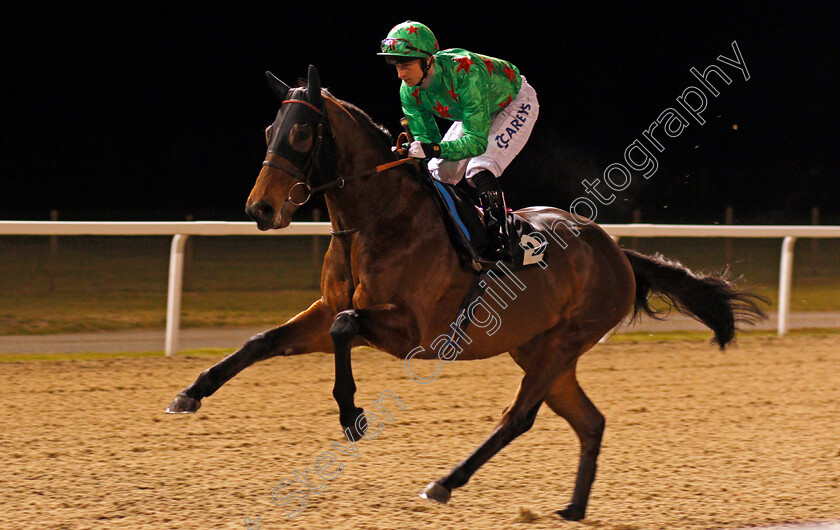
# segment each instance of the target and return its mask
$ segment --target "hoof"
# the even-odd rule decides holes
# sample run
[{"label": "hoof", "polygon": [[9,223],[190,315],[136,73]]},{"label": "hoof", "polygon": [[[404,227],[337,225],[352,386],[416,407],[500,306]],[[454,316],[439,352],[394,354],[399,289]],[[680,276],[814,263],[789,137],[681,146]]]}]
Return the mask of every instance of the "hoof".
[{"label": "hoof", "polygon": [[585,515],[585,510],[577,506],[570,504],[566,509],[556,511],[555,513],[564,519],[570,521],[579,521],[583,519]]},{"label": "hoof", "polygon": [[341,425],[344,429],[345,436],[351,441],[359,441],[367,431],[368,423],[366,418],[363,414],[364,410],[360,408],[356,408],[351,421],[347,421],[346,418],[340,418]]},{"label": "hoof", "polygon": [[183,394],[178,394],[166,410],[165,412],[170,414],[187,413],[195,413],[201,406],[200,400],[193,399]]},{"label": "hoof", "polygon": [[451,492],[446,488],[437,482],[432,482],[424,488],[420,495],[421,498],[434,501],[440,504],[446,504],[451,496]]}]

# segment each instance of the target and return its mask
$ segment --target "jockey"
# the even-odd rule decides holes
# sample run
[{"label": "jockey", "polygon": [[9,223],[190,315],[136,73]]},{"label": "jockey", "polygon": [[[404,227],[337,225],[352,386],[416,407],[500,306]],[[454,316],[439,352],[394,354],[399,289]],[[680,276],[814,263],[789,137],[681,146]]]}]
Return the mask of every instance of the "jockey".
[{"label": "jockey", "polygon": [[[454,185],[466,176],[467,182],[477,189],[487,231],[492,239],[494,259],[510,260],[504,196],[497,179],[526,144],[538,115],[539,108],[536,93],[514,65],[506,61],[457,48],[441,50],[432,31],[421,22],[407,21],[392,28],[381,44],[381,54],[388,64],[394,65],[401,80],[400,95],[402,107],[414,139],[408,149],[409,156],[429,160],[428,167],[432,178]],[[444,136],[439,133],[436,117],[454,121]]]}]

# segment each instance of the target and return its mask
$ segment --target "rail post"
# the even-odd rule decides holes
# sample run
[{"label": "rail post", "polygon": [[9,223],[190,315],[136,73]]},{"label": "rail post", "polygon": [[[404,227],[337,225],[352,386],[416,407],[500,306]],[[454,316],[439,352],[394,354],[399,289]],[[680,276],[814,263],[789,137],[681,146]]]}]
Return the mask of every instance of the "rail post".
[{"label": "rail post", "polygon": [[181,303],[183,288],[184,259],[186,244],[189,236],[184,234],[175,234],[171,244],[169,269],[166,324],[165,339],[165,356],[170,357],[177,354],[180,323]]},{"label": "rail post", "polygon": [[[311,267],[313,271],[312,276],[312,287],[320,287],[320,267],[323,262],[320,249],[320,236],[316,235],[312,235],[312,244]],[[316,207],[312,212],[312,222],[320,222],[320,210]]]},{"label": "rail post", "polygon": [[781,254],[780,274],[779,283],[779,301],[777,331],[778,336],[783,336],[787,333],[789,325],[789,316],[793,268],[794,246],[797,237],[788,236],[783,239]]},{"label": "rail post", "polygon": [[[48,291],[51,294],[56,291],[56,281],[58,252],[58,237],[52,234],[49,238],[49,249],[48,268],[49,272]],[[59,212],[56,210],[50,210],[50,220],[54,222],[58,220]]]},{"label": "rail post", "polygon": [[[725,238],[725,262],[728,266],[732,261],[733,251],[733,238]],[[732,206],[727,206],[725,209],[725,224],[730,225],[734,224],[734,211]]]}]

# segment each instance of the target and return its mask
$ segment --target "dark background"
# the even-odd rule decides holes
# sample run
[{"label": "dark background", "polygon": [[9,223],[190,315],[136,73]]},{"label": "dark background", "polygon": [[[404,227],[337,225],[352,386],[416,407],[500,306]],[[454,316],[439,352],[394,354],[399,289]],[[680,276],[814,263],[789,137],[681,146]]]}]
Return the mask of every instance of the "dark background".
[{"label": "dark background", "polygon": [[[722,222],[726,205],[734,208],[736,222],[809,223],[811,207],[819,207],[823,223],[838,220],[838,36],[830,8],[769,2],[741,6],[678,2],[664,7],[589,7],[517,2],[500,9],[485,2],[440,8],[428,3],[387,3],[297,4],[205,3],[135,4],[109,3],[85,7],[30,2],[4,7],[2,98],[3,108],[0,214],[1,219],[44,219],[57,209],[62,219],[208,219],[245,220],[244,205],[265,153],[263,130],[273,119],[279,105],[262,74],[268,69],[291,85],[315,63],[324,85],[337,97],[356,104],[396,134],[400,112],[395,71],[376,56],[378,44],[394,24],[410,18],[430,25],[443,48],[460,47],[513,61],[538,92],[542,111],[529,145],[501,179],[512,208],[545,203],[567,209],[572,200],[585,194],[580,180],[599,177],[667,106],[678,108],[675,99],[689,85],[698,85],[688,68],[706,69],[720,55],[734,57],[730,43],[737,41],[752,78],[747,82],[735,68],[723,67],[734,81],[728,86],[717,83],[722,95],[709,99],[705,125],[691,124],[678,139],[665,139],[658,172],[648,180],[637,177],[612,205],[599,208],[598,222],[630,222],[633,208],[648,222]],[[308,221],[309,205],[296,218]]]}]

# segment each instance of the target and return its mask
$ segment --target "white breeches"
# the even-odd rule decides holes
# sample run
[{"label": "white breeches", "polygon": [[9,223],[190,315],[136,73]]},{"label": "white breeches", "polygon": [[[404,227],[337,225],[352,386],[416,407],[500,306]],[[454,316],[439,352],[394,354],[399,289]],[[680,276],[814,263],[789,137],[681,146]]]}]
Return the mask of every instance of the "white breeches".
[{"label": "white breeches", "polygon": [[[499,177],[528,141],[539,112],[539,106],[535,90],[528,83],[523,75],[519,94],[505,107],[492,116],[486,152],[476,157],[453,161],[434,158],[429,161],[428,168],[433,178],[445,183],[456,184],[465,176],[470,180],[474,175],[483,170],[489,170],[494,176]],[[455,121],[443,137],[442,141],[449,141],[463,136],[462,122]]]}]

